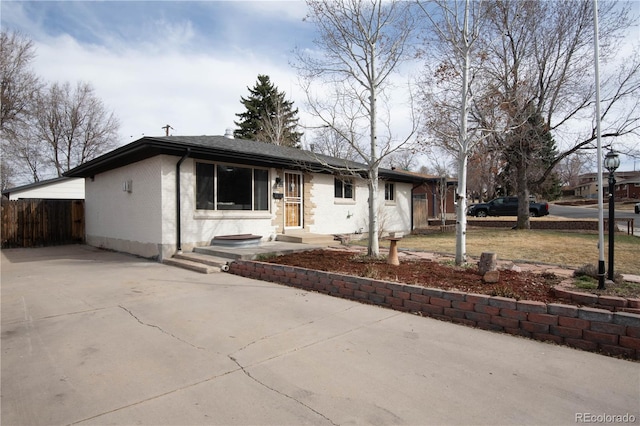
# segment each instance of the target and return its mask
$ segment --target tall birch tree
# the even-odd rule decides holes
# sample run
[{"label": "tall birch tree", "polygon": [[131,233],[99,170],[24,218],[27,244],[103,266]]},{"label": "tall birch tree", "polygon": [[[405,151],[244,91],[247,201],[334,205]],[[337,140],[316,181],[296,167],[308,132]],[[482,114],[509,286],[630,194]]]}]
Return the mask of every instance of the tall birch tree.
[{"label": "tall birch tree", "polygon": [[[480,26],[483,20],[481,2],[437,0],[417,3],[431,25],[427,30],[435,35],[435,39],[429,47],[433,54],[430,59],[439,61],[434,77],[444,83],[450,84],[446,91],[452,86],[459,88],[459,97],[456,102],[451,100],[445,92],[431,92],[430,96],[431,100],[429,108],[433,114],[430,123],[430,131],[436,132],[436,139],[451,149],[457,160],[457,171],[458,185],[456,193],[456,250],[455,261],[458,266],[467,261],[466,249],[467,165],[474,146],[478,140],[474,130],[469,128],[469,109],[474,96],[472,89],[472,73],[473,49],[479,37]],[[453,116],[452,111],[457,109],[457,121]]]},{"label": "tall birch tree", "polygon": [[[369,195],[368,256],[379,256],[378,184],[380,161],[409,140],[415,131],[416,125],[402,141],[395,140],[389,126],[389,114],[384,108],[391,82],[391,76],[410,55],[410,50],[414,29],[412,16],[409,12],[411,4],[403,1],[361,0],[315,0],[307,2],[310,12],[305,19],[315,25],[318,33],[315,51],[298,52],[298,60],[296,64],[305,86],[310,111],[327,127],[334,131],[355,150],[366,166],[362,172],[366,175]],[[315,82],[320,82],[324,89],[320,97],[313,92]],[[381,132],[379,125],[385,125],[385,133]]]}]

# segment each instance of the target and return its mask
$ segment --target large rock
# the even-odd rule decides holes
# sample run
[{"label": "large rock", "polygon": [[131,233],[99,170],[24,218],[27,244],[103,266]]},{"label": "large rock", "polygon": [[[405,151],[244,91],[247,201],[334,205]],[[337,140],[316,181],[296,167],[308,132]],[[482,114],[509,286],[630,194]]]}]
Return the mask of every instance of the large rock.
[{"label": "large rock", "polygon": [[483,277],[483,281],[486,283],[495,283],[499,282],[500,274],[498,270],[491,270],[493,271],[488,271],[484,273]]},{"label": "large rock", "polygon": [[491,271],[497,271],[497,253],[492,253],[486,252],[482,253],[478,265],[479,273],[484,276],[486,272]]}]

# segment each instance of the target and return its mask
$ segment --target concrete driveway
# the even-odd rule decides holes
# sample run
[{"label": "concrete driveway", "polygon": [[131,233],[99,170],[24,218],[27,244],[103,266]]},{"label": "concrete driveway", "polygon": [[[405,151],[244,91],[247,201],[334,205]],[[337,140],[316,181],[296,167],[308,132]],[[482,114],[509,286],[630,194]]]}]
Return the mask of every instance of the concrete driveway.
[{"label": "concrete driveway", "polygon": [[575,424],[576,420],[628,414],[640,423],[640,367],[638,363],[466,327],[223,273],[204,275],[82,245],[49,248],[2,250],[1,297],[1,415],[2,425],[127,424],[171,425],[352,424]]}]

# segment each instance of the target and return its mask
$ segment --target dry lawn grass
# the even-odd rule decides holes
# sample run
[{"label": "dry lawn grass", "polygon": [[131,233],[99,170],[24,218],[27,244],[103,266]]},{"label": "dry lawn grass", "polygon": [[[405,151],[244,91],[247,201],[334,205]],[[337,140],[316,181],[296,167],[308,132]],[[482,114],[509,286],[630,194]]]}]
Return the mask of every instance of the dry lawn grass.
[{"label": "dry lawn grass", "polygon": [[[499,259],[516,261],[520,260],[553,264],[574,268],[589,264],[597,265],[599,256],[598,234],[534,230],[498,230],[476,229],[470,228],[467,233],[466,247],[468,256],[479,257],[482,252],[496,252]],[[615,272],[640,275],[640,237],[615,234]],[[426,235],[407,235],[398,244],[399,248],[455,254],[455,233],[434,233]],[[608,258],[608,235],[605,235],[605,262]],[[383,241],[379,244],[383,247],[388,247],[388,241]]]}]

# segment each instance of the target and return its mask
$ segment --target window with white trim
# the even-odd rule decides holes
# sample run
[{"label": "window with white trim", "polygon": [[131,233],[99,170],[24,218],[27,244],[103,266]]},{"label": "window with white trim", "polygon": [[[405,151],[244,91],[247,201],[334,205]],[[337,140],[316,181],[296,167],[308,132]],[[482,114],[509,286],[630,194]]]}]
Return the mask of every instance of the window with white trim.
[{"label": "window with white trim", "polygon": [[265,211],[269,209],[269,173],[267,169],[254,168],[231,165],[196,162],[196,210],[242,210]]},{"label": "window with white trim", "polygon": [[348,179],[336,177],[334,180],[334,197],[344,199],[354,199],[353,183],[353,179]]},{"label": "window with white trim", "polygon": [[393,183],[385,183],[385,201],[387,201],[391,202],[395,201],[395,184]]}]

